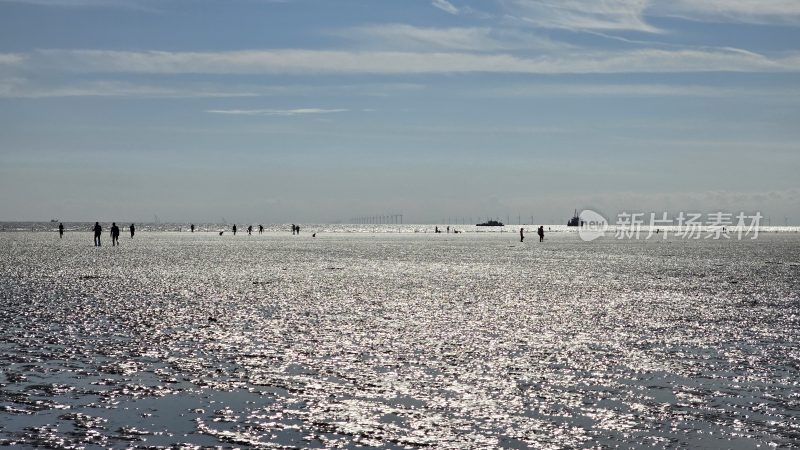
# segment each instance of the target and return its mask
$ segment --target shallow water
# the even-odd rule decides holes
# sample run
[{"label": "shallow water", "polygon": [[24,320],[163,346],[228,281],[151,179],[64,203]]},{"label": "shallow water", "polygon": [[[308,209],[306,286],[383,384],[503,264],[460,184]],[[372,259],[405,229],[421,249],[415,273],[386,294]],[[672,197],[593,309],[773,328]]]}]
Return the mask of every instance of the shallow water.
[{"label": "shallow water", "polygon": [[800,444],[800,237],[796,233],[762,234],[757,241],[669,240],[581,242],[574,233],[549,233],[546,241],[519,243],[512,233],[427,234],[423,233],[322,233],[317,237],[271,232],[262,236],[142,232],[131,241],[124,232],[121,247],[92,248],[90,233],[67,233],[62,241],[49,232],[0,233],[0,445],[55,448],[200,446],[302,448],[370,447],[517,448],[621,447],[788,448]]}]

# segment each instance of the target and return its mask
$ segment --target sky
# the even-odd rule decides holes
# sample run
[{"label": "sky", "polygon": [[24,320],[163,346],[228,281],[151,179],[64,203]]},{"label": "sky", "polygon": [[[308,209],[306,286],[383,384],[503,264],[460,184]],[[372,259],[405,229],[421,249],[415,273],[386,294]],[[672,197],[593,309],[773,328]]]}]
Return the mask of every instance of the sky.
[{"label": "sky", "polygon": [[0,220],[149,221],[267,223],[349,222],[352,217],[403,213],[405,222],[430,223],[492,217],[538,223],[563,223],[577,209],[590,208],[612,219],[620,212],[761,212],[773,225],[800,224],[800,0],[0,0]]}]

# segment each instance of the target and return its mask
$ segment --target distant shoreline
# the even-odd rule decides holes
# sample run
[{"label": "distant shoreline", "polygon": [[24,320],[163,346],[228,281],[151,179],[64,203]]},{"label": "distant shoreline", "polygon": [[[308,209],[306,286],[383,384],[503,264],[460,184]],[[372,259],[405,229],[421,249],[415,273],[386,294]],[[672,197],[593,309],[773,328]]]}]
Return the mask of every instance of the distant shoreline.
[{"label": "distant shoreline", "polygon": [[[374,224],[370,225],[318,223],[299,223],[301,227],[301,236],[316,233],[341,234],[350,233],[434,233],[437,226],[441,235],[448,235],[447,228],[450,227],[450,235],[455,229],[460,233],[480,233],[517,233],[521,227],[528,233],[535,233],[537,226],[544,226],[545,233],[577,233],[580,228],[551,224],[511,224],[489,227],[485,226],[457,224]],[[60,222],[38,221],[0,221],[0,233],[21,232],[51,233],[57,231]],[[137,232],[185,233],[191,234],[190,223],[179,223],[131,222],[117,220],[116,222],[124,232],[132,223],[136,225]],[[264,234],[284,233],[291,234],[291,224],[260,223],[237,222],[237,236],[247,236],[246,227],[253,224],[253,236],[258,235],[258,225],[264,225]],[[226,235],[232,235],[232,223],[195,223],[195,234],[222,232]],[[94,222],[63,222],[66,233],[83,232],[90,233]],[[772,226],[760,225],[758,233],[793,233],[800,232],[800,226]],[[681,229],[678,225],[665,225],[657,226],[641,225],[639,229],[642,233],[658,230],[672,234]],[[714,230],[713,226],[703,225],[695,229],[700,232],[707,233]],[[606,232],[613,235],[619,228],[616,224],[610,224]],[[728,233],[734,233],[740,230],[735,225],[726,226]],[[100,221],[106,233],[112,221]],[[746,227],[741,228],[746,232]]]}]

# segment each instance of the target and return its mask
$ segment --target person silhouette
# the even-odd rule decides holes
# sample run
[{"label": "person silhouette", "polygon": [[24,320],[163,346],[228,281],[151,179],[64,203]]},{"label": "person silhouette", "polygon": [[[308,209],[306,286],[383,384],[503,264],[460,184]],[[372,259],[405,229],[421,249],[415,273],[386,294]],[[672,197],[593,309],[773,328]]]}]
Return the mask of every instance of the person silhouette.
[{"label": "person silhouette", "polygon": [[235,236],[237,231],[237,226],[234,224],[232,228],[233,235]]},{"label": "person silhouette", "polygon": [[253,234],[252,233],[252,229],[253,229],[252,225],[249,225],[247,229],[248,236],[249,235]]},{"label": "person silhouette", "polygon": [[296,229],[297,235],[301,234],[300,233],[300,226],[298,225],[297,224]]},{"label": "person silhouette", "polygon": [[524,240],[523,228],[520,228],[519,232],[520,234],[520,242],[523,242]]},{"label": "person silhouette", "polygon": [[112,222],[112,225],[110,231],[111,236],[112,240],[112,246],[118,246],[119,244],[119,237],[120,231],[118,227],[115,222]]},{"label": "person silhouette", "polygon": [[540,226],[537,232],[540,239],[540,242],[543,242],[544,238],[544,227],[542,226]]},{"label": "person silhouette", "polygon": [[195,225],[193,224],[191,224],[190,227],[191,232],[193,233],[195,229]]},{"label": "person silhouette", "polygon": [[263,225],[259,225],[259,234],[263,234],[263,232],[264,228]]},{"label": "person silhouette", "polygon": [[99,223],[100,222],[96,222],[93,228],[94,234],[94,243],[96,247],[102,246],[101,245],[101,238],[102,228]]},{"label": "person silhouette", "polygon": [[129,228],[130,230],[130,235],[131,239],[133,239],[135,232],[135,225],[132,223]]},{"label": "person silhouette", "polygon": [[296,228],[295,224],[293,224],[291,225],[292,229],[292,235],[295,235],[296,233]]},{"label": "person silhouette", "polygon": [[59,229],[59,234],[60,238],[63,238],[64,230],[64,228],[63,223],[60,223],[59,226],[58,231]]}]

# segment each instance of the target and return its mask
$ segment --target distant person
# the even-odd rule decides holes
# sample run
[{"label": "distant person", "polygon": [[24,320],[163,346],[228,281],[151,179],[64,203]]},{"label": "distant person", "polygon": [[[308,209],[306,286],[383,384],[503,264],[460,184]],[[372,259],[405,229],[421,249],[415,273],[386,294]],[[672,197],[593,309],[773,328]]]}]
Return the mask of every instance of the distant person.
[{"label": "distant person", "polygon": [[298,225],[297,224],[296,229],[297,235],[301,234],[300,233],[300,226]]},{"label": "distant person", "polygon": [[263,225],[259,225],[259,234],[263,234],[263,232],[264,228]]},{"label": "distant person", "polygon": [[520,228],[519,232],[520,236],[520,242],[523,242],[524,240],[523,228]]},{"label": "distant person", "polygon": [[439,228],[438,230],[438,226],[435,226],[435,233],[440,233]]},{"label": "distant person", "polygon": [[544,227],[542,226],[541,225],[538,229],[537,233],[541,242],[543,242],[544,238]]},{"label": "distant person", "polygon": [[448,225],[446,228],[446,232],[449,233],[450,233],[450,228]]},{"label": "distant person", "polygon": [[253,229],[252,225],[249,225],[247,229],[248,236],[249,235],[253,234],[252,233],[252,229]]},{"label": "distant person", "polygon": [[192,225],[191,223],[190,228],[191,233],[193,233],[195,229],[195,225],[193,223]]},{"label": "distant person", "polygon": [[94,236],[94,243],[97,247],[101,246],[101,238],[102,228],[99,224],[99,222],[96,222],[94,228],[93,226]]},{"label": "distant person", "polygon": [[233,235],[235,236],[237,232],[237,226],[234,224],[232,228]]},{"label": "distant person", "polygon": [[118,246],[119,244],[119,238],[120,232],[119,228],[114,221],[112,224],[110,231],[111,236],[112,240],[112,246]]},{"label": "distant person", "polygon": [[130,235],[131,239],[133,239],[135,232],[135,225],[132,223],[129,228],[130,230]]},{"label": "distant person", "polygon": [[291,225],[292,229],[292,234],[295,235],[296,233],[296,225],[294,224]]},{"label": "distant person", "polygon": [[64,228],[63,223],[60,223],[58,228],[59,230],[59,234],[60,238],[63,238],[64,230]]}]

